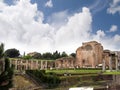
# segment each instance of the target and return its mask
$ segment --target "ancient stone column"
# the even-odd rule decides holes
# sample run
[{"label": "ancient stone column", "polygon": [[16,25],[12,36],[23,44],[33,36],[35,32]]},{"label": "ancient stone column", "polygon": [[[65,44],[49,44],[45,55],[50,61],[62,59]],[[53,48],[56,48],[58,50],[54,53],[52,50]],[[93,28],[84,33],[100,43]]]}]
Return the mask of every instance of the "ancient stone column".
[{"label": "ancient stone column", "polygon": [[116,70],[120,70],[118,68],[118,58],[119,57],[115,56],[116,66]]},{"label": "ancient stone column", "polygon": [[41,59],[41,71],[43,68],[43,61]]},{"label": "ancient stone column", "polygon": [[38,60],[36,60],[36,69],[39,69],[38,62]]},{"label": "ancient stone column", "polygon": [[17,64],[18,64],[16,59],[15,62],[15,70],[17,70]]},{"label": "ancient stone column", "polygon": [[74,67],[73,62],[73,60],[71,60],[71,68],[73,68]]},{"label": "ancient stone column", "polygon": [[18,64],[19,66],[19,62],[20,61],[16,60],[16,66],[15,64],[16,70],[19,70]]},{"label": "ancient stone column", "polygon": [[120,68],[120,61],[118,57],[118,71]]},{"label": "ancient stone column", "polygon": [[26,69],[25,70],[29,69],[28,68],[28,64],[29,66],[28,61],[27,59],[26,62]]},{"label": "ancient stone column", "polygon": [[33,60],[31,60],[31,62],[30,67],[32,71],[33,68]]},{"label": "ancient stone column", "polygon": [[54,64],[55,62],[55,70],[57,67],[57,63],[56,65],[57,62],[55,60]]},{"label": "ancient stone column", "polygon": [[45,64],[45,68],[47,71],[47,60]]},{"label": "ancient stone column", "polygon": [[19,64],[17,65],[19,65],[19,69],[17,70],[21,70],[21,60],[19,60]]},{"label": "ancient stone column", "polygon": [[102,69],[103,73],[106,69],[105,68],[106,64],[105,66],[105,60],[103,60]]},{"label": "ancient stone column", "polygon": [[12,65],[12,60],[9,60],[10,64],[10,68]]},{"label": "ancient stone column", "polygon": [[110,54],[109,59],[109,68],[111,72],[112,70],[112,56]]}]

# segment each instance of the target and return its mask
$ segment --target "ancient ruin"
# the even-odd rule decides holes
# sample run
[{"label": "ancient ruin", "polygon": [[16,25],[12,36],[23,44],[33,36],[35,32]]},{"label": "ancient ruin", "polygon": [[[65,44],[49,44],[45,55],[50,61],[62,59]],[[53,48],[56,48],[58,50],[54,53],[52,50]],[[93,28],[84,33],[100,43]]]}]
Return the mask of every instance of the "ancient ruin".
[{"label": "ancient ruin", "polygon": [[90,41],[92,42],[87,42],[82,44],[82,46],[77,49],[76,52],[76,65],[74,66],[83,67],[81,68],[90,67],[94,68],[100,66],[98,65],[102,63],[103,55],[102,57],[103,53],[103,48],[101,44],[95,41]]},{"label": "ancient ruin", "polygon": [[55,62],[55,68],[59,69],[62,68],[74,68],[75,62],[75,58],[71,57],[62,57],[64,58],[57,59]]},{"label": "ancient ruin", "polygon": [[103,63],[102,63],[104,71],[106,67],[107,68],[109,68],[112,72],[113,69],[118,70],[120,69],[120,52],[119,51],[115,51],[105,50],[103,52]]},{"label": "ancient ruin", "polygon": [[34,60],[30,59],[32,60],[17,59],[12,59],[11,61],[10,59],[11,66],[12,64],[15,65],[15,69],[18,70],[22,71],[23,70],[33,70],[40,69],[38,70],[42,69],[40,70],[45,69],[49,69],[53,67],[55,67],[54,62],[53,61],[45,60]]},{"label": "ancient ruin", "polygon": [[[106,71],[106,68],[111,70],[112,72],[113,68],[115,70],[119,70],[120,68],[120,52],[118,51],[116,51],[104,50],[102,45],[99,43],[95,41],[90,41],[92,42],[87,42],[83,43],[81,47],[79,47],[76,51],[76,58],[72,57],[65,57],[50,61],[51,60],[33,60],[35,59],[28,60],[20,59],[20,58],[18,59],[10,60],[11,64],[14,64],[15,65],[15,69],[18,70],[36,69],[54,69],[52,68],[56,69],[71,68],[102,68],[104,72],[105,69]],[[30,55],[36,54],[34,53],[30,53]]]}]

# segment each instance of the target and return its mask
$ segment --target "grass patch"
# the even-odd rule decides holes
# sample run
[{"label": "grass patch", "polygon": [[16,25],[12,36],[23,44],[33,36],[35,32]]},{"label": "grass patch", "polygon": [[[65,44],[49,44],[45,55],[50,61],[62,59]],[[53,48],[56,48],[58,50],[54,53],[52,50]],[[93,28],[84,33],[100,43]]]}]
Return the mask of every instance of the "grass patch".
[{"label": "grass patch", "polygon": [[99,73],[102,71],[100,70],[46,70],[46,73],[55,72],[53,73],[60,74],[68,73],[73,74],[86,74]]},{"label": "grass patch", "polygon": [[120,70],[118,71],[109,71],[109,70],[105,72],[102,74],[109,75],[120,75]]}]

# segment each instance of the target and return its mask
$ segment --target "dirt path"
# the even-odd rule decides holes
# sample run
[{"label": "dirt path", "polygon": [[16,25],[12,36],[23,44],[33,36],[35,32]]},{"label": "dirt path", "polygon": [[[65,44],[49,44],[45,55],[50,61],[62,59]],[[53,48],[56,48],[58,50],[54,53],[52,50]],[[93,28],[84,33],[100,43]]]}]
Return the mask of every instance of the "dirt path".
[{"label": "dirt path", "polygon": [[39,88],[36,84],[27,78],[23,77],[25,76],[20,75],[16,75],[15,77],[14,75],[14,86],[16,90],[34,90],[35,88]]}]

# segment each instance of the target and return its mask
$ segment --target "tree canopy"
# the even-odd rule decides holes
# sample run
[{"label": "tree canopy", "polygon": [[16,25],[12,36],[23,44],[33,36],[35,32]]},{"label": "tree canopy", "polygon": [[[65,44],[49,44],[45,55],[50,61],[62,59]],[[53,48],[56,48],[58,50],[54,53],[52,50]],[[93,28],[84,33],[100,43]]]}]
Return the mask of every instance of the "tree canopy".
[{"label": "tree canopy", "polygon": [[0,59],[3,58],[4,54],[4,45],[5,44],[1,43],[0,48]]},{"label": "tree canopy", "polygon": [[5,51],[5,55],[8,57],[13,58],[18,57],[20,55],[19,50],[18,50],[14,48],[13,49],[9,49]]},{"label": "tree canopy", "polygon": [[[29,59],[28,58],[30,59],[33,58],[33,59],[46,59],[46,60],[54,60],[62,57],[67,57],[68,56],[66,52],[62,52],[62,53],[58,52],[57,50],[55,52],[51,53],[51,52],[47,52],[42,54],[37,52],[32,52],[27,54],[28,54],[24,56],[23,58]],[[27,57],[27,58],[26,57]],[[30,58],[29,57],[30,57]]]},{"label": "tree canopy", "polygon": [[71,53],[70,56],[75,57],[76,57],[76,54],[75,53]]}]

